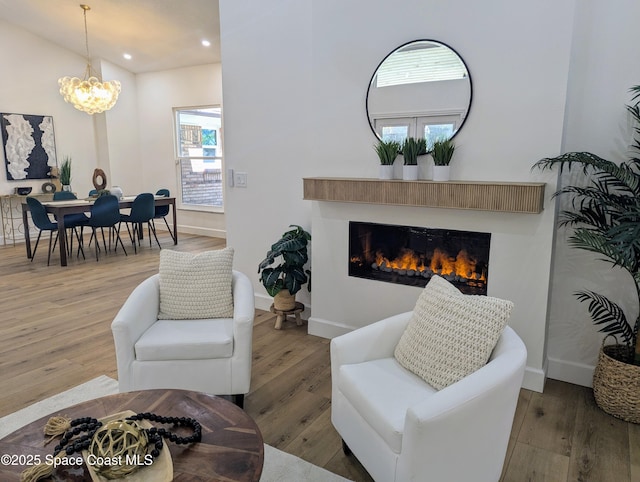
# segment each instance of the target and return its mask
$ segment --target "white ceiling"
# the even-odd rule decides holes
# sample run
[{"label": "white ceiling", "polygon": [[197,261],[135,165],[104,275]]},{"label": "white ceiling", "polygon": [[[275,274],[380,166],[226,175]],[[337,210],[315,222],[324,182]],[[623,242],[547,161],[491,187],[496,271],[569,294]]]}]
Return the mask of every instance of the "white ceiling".
[{"label": "white ceiling", "polygon": [[[134,73],[148,72],[220,62],[218,0],[0,0],[0,18],[58,45],[85,57],[86,53],[83,12],[79,4],[84,3],[91,7],[87,14],[89,52],[92,59],[101,58]],[[202,47],[201,42],[204,38],[211,42],[211,47]],[[125,52],[132,55],[132,60],[126,60],[122,57]]]}]

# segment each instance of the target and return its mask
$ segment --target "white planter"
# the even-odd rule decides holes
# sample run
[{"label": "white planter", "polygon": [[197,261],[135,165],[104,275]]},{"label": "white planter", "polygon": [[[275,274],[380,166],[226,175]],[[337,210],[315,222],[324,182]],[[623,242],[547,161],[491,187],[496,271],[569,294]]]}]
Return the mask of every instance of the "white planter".
[{"label": "white planter", "polygon": [[418,178],[418,166],[416,165],[403,165],[403,180],[412,181],[417,180]]},{"label": "white planter", "polygon": [[69,185],[62,185],[62,190],[65,191],[70,192],[71,190],[71,186]]},{"label": "white planter", "polygon": [[119,186],[112,186],[110,190],[110,193],[120,199],[124,196],[123,191]]},{"label": "white planter", "polygon": [[392,165],[379,165],[379,179],[388,180],[390,180],[394,178],[393,172],[394,170],[394,166]]},{"label": "white planter", "polygon": [[450,181],[450,166],[446,165],[447,166],[433,166],[433,181]]}]

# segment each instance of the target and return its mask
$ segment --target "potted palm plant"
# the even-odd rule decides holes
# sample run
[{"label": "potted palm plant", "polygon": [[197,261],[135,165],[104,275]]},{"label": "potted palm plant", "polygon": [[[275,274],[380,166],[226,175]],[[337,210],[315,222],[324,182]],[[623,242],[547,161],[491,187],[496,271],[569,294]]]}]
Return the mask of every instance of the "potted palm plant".
[{"label": "potted palm plant", "polygon": [[407,137],[402,145],[402,153],[404,161],[403,170],[403,180],[418,180],[418,168],[417,161],[418,156],[426,154],[426,141],[424,138],[416,139],[412,137]]},{"label": "potted palm plant", "polygon": [[431,153],[434,162],[433,177],[433,181],[448,181],[450,178],[450,170],[449,165],[455,150],[455,144],[451,138],[442,138],[444,139],[439,139],[434,142]]},{"label": "potted palm plant", "polygon": [[383,141],[385,140],[380,140],[374,147],[375,150],[379,158],[380,163],[379,170],[379,179],[393,179],[393,168],[394,162],[400,150],[400,146],[398,142],[391,140]]},{"label": "potted palm plant", "polygon": [[[291,225],[292,230],[285,232],[279,240],[272,245],[265,258],[259,265],[260,280],[269,294],[274,297],[274,309],[284,311],[294,310],[295,306],[295,296],[305,283],[310,282],[311,271],[303,267],[308,262],[308,253],[307,249],[308,243],[311,238],[310,234],[301,227],[296,225]],[[308,290],[312,289],[308,283]]]},{"label": "potted palm plant", "polygon": [[[578,168],[589,178],[586,185],[567,185],[556,192],[554,196],[564,196],[570,198],[569,209],[560,212],[560,224],[574,228],[568,242],[573,247],[595,253],[612,265],[627,271],[633,283],[640,303],[640,158],[634,157],[618,165],[588,152],[570,152],[554,158],[544,158],[533,166],[548,170],[558,165],[560,170]],[[634,320],[627,319],[623,308],[603,295],[589,290],[582,290],[575,293],[576,299],[587,304],[591,319],[607,336],[603,342],[594,374],[593,386],[596,402],[607,413],[631,422],[640,423],[640,340],[638,333],[640,326],[640,315]],[[640,100],[627,107],[635,122],[635,134],[632,149],[636,154],[640,153]],[[631,88],[633,101],[640,98],[640,85]],[[610,334],[616,338],[615,344],[604,345]]]},{"label": "potted palm plant", "polygon": [[63,191],[71,191],[71,159],[69,156],[65,156],[59,170],[59,178],[62,185]]}]

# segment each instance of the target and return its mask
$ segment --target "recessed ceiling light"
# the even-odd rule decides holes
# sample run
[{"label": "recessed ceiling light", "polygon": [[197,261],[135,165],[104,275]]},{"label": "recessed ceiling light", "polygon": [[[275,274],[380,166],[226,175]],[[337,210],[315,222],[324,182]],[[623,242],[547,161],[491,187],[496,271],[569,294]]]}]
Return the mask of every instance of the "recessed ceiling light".
[{"label": "recessed ceiling light", "polygon": [[123,56],[126,60],[130,60],[132,59],[132,55],[127,53],[124,53]]},{"label": "recessed ceiling light", "polygon": [[206,40],[202,40],[201,43],[203,46],[208,47],[211,45],[211,42],[205,39]]}]

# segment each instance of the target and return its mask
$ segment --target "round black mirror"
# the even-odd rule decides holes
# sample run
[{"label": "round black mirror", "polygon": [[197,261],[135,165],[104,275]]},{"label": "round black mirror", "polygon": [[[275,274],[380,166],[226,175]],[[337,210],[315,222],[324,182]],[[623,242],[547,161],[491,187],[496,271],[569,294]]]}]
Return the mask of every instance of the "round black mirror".
[{"label": "round black mirror", "polygon": [[400,46],[385,57],[376,69],[369,84],[366,99],[366,110],[370,126],[377,138],[383,140],[395,140],[401,144],[406,137],[426,138],[428,151],[436,139],[452,139],[459,131],[468,117],[472,96],[472,83],[468,68],[456,51],[444,43],[432,40],[415,40]]}]

